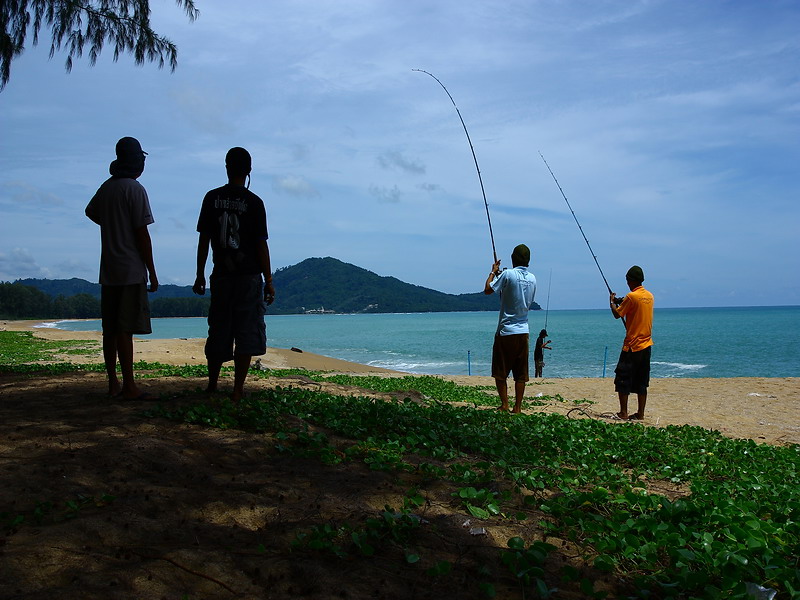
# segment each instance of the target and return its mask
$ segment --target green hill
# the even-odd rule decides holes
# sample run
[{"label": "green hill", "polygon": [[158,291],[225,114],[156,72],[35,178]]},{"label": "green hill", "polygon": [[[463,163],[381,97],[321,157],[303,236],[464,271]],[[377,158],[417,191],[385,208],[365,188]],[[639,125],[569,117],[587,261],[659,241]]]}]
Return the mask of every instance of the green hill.
[{"label": "green hill", "polygon": [[[69,279],[21,279],[13,282],[35,288],[52,297],[61,296],[69,297],[78,294],[87,294],[99,299],[101,285],[77,278]],[[149,296],[150,300],[174,298],[190,298],[194,296],[190,286],[181,286],[170,284],[161,284],[157,292]]]},{"label": "green hill", "polygon": [[[498,311],[498,297],[486,296],[483,292],[454,295],[403,282],[393,277],[380,276],[372,272],[327,256],[327,258],[309,258],[296,265],[277,270],[274,274],[274,283],[276,290],[276,301],[269,309],[269,313],[288,314],[321,309],[342,313],[370,312],[375,313],[484,311]],[[537,303],[534,309],[541,309]]]},{"label": "green hill", "polygon": [[[275,302],[269,309],[269,314],[292,314],[322,310],[339,313],[361,313],[497,311],[500,303],[495,295],[487,296],[480,292],[454,295],[403,282],[393,277],[386,277],[331,257],[307,259],[298,264],[279,269],[273,275],[277,296]],[[200,316],[207,311],[207,296],[203,300],[192,293],[191,286],[161,285],[156,293],[150,296],[153,316]],[[100,298],[100,285],[77,278],[63,280],[31,279],[16,280],[13,285],[32,287],[54,299],[59,297],[68,298],[79,295]],[[538,304],[534,304],[535,311],[541,308]],[[15,311],[5,311],[11,316]]]}]

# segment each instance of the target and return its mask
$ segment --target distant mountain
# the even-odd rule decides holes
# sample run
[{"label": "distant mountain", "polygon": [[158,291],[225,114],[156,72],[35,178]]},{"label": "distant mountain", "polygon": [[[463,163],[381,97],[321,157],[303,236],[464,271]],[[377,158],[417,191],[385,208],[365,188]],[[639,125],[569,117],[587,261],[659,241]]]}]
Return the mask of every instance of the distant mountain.
[{"label": "distant mountain", "polygon": [[[79,294],[88,294],[96,298],[100,299],[100,285],[77,278],[60,280],[38,279],[21,279],[14,282],[36,288],[52,297],[61,295],[67,297]],[[151,301],[162,298],[188,298],[194,296],[191,286],[180,286],[169,284],[161,284],[157,292],[149,296]]]},{"label": "distant mountain", "polygon": [[[334,258],[308,258],[299,264],[277,270],[273,275],[276,292],[276,301],[269,309],[270,313],[289,314],[323,310],[341,313],[365,313],[495,311],[499,308],[498,298],[480,293],[453,295],[403,282],[393,277],[380,276],[372,272]],[[541,309],[538,304],[533,308]]]},{"label": "distant mountain", "polygon": [[[294,314],[308,312],[365,313],[491,311],[498,311],[499,304],[497,296],[478,293],[452,295],[404,282],[392,277],[386,277],[331,257],[307,259],[298,264],[276,270],[273,276],[277,299],[268,309],[269,314]],[[101,286],[81,279],[74,278],[66,280],[31,279],[18,280],[14,283],[33,287],[52,297],[87,294],[99,299]],[[152,301],[182,298],[195,298],[190,286],[161,285],[156,293],[150,296]],[[534,304],[535,311],[541,308],[538,304]]]}]

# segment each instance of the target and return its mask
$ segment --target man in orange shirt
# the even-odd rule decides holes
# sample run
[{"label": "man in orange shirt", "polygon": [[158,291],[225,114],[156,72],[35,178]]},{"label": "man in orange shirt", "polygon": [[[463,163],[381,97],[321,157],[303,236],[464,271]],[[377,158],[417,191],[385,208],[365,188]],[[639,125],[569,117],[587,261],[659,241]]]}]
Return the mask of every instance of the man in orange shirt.
[{"label": "man in orange shirt", "polygon": [[[619,395],[620,411],[616,414],[620,419],[643,420],[647,398],[647,390],[649,383],[652,340],[652,329],[654,296],[642,286],[644,279],[643,270],[636,265],[627,270],[626,281],[631,292],[619,300],[612,291],[610,295],[610,308],[615,318],[625,318],[626,334],[618,363],[615,372],[615,388]],[[628,398],[631,393],[637,393],[638,409],[636,413],[628,415]]]}]

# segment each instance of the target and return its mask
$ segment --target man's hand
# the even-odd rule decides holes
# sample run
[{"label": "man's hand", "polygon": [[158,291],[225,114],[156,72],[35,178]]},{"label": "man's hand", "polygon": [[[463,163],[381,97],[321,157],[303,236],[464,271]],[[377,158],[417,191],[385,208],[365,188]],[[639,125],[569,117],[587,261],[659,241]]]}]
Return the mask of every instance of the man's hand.
[{"label": "man's hand", "polygon": [[205,294],[206,286],[206,281],[204,275],[199,275],[196,279],[194,284],[192,288],[193,292],[197,295],[201,295],[201,296]]},{"label": "man's hand", "polygon": [[494,278],[498,276],[499,270],[500,260],[496,260],[496,261],[493,265],[491,270],[486,280],[484,288],[484,294],[489,295],[493,294],[494,292],[491,285]]},{"label": "man's hand", "polygon": [[148,292],[152,293],[156,292],[159,286],[159,283],[156,275],[154,274],[149,277],[150,283],[148,290]]},{"label": "man's hand", "polygon": [[264,300],[267,305],[271,305],[274,301],[275,297],[275,292],[271,278],[267,280],[264,286]]}]

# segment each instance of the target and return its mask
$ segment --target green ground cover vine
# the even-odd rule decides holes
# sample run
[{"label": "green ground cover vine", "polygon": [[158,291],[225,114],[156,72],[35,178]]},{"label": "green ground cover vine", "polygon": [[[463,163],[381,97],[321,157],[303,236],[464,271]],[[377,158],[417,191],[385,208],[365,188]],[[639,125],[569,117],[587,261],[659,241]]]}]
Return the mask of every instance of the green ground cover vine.
[{"label": "green ground cover vine", "polygon": [[[411,455],[450,460],[450,468],[426,471],[470,486],[464,494],[465,512],[501,516],[508,499],[481,488],[499,476],[533,501],[550,517],[541,524],[549,535],[570,539],[584,549],[584,558],[597,568],[615,572],[628,579],[636,597],[698,597],[747,598],[745,584],[749,582],[778,590],[791,598],[800,594],[800,447],[772,447],[745,440],[734,440],[695,426],[652,428],[635,425],[621,426],[588,419],[571,420],[559,415],[513,415],[435,400],[427,403],[407,401],[377,402],[369,398],[333,395],[305,389],[281,388],[266,391],[231,412],[217,411],[227,427],[267,431],[281,421],[281,415],[292,415],[354,441],[349,457],[374,460],[383,469],[427,469]],[[648,483],[660,481],[685,486],[690,493],[674,500],[647,490]],[[150,413],[194,422],[199,407],[186,407],[171,411],[159,409]],[[532,590],[541,588],[541,578],[529,577]],[[478,457],[478,461],[459,461],[465,456]]]},{"label": "green ground cover vine", "polygon": [[[300,371],[311,379],[317,381],[327,381],[342,385],[357,387],[368,390],[385,393],[393,393],[414,392],[434,401],[468,403],[478,406],[496,406],[498,403],[495,386],[464,386],[443,378],[434,376],[413,376],[391,377],[333,374]],[[540,393],[535,396],[526,396],[523,402],[523,407],[541,406],[550,401],[567,402],[559,393],[553,396]],[[285,372],[267,371],[274,376],[284,376]],[[289,374],[299,374],[296,370]],[[587,402],[582,400],[582,404]]]}]

